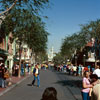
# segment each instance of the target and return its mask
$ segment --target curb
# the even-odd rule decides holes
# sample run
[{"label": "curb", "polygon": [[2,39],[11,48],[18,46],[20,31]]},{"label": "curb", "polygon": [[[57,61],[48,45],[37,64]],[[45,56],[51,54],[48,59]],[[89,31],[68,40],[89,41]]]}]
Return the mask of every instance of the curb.
[{"label": "curb", "polygon": [[9,87],[7,89],[0,93],[0,96],[4,95],[6,93],[18,85],[23,81],[29,77],[31,77],[29,76],[31,75],[27,76],[21,80]]}]

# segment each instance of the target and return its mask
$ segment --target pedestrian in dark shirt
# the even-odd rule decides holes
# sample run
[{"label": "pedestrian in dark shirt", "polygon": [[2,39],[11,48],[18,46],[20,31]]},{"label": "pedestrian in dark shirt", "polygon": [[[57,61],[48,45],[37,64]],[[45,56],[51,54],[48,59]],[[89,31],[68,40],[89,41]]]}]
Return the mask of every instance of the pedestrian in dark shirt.
[{"label": "pedestrian in dark shirt", "polygon": [[76,71],[77,69],[76,73],[77,77],[79,74],[78,73],[79,69],[79,65],[78,67],[76,64],[77,68]]},{"label": "pedestrian in dark shirt", "polygon": [[34,80],[32,82],[32,86],[33,86],[37,78],[37,86],[40,87],[40,81],[39,72],[40,74],[39,70],[38,65],[35,65],[35,69],[34,67],[33,72]]}]

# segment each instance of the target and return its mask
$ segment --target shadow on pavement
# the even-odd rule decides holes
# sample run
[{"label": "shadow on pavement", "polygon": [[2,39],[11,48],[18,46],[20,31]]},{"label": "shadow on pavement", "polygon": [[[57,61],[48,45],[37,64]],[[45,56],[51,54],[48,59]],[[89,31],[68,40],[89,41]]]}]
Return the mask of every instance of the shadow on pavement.
[{"label": "shadow on pavement", "polygon": [[59,84],[63,86],[64,86],[77,87],[81,89],[82,87],[82,81],[80,80],[75,81],[77,80],[61,80],[63,81],[58,81],[54,84]]},{"label": "shadow on pavement", "polygon": [[63,73],[59,72],[56,74],[64,75],[68,75],[68,73]]},{"label": "shadow on pavement", "polygon": [[27,84],[27,86],[32,86],[32,84]]},{"label": "shadow on pavement", "polygon": [[[68,72],[63,73],[65,72],[57,72],[57,71],[55,72],[59,75],[67,75],[71,77],[72,76],[73,77],[77,77],[75,76],[71,73],[70,76]],[[78,77],[80,77],[79,75]]]},{"label": "shadow on pavement", "polygon": [[27,86],[37,87],[37,85],[27,84]]}]

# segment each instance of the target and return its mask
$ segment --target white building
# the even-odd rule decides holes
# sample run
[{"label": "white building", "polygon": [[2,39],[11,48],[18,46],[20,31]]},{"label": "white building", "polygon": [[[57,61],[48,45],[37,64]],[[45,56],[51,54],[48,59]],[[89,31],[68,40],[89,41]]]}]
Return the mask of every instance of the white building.
[{"label": "white building", "polygon": [[54,51],[53,47],[49,50],[48,55],[48,61],[52,61],[54,56]]},{"label": "white building", "polygon": [[[23,43],[22,45],[21,56],[21,60],[26,62],[27,63],[31,63],[31,55],[32,51],[28,46],[28,45]],[[19,50],[19,45],[17,45],[17,49]],[[17,58],[18,60],[19,58],[19,56]],[[18,54],[19,55],[19,51],[18,53],[17,51]]]}]

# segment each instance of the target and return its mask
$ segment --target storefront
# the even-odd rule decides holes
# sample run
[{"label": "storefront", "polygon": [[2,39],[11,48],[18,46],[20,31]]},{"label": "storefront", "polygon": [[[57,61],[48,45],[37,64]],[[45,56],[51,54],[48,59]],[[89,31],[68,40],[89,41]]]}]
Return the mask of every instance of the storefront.
[{"label": "storefront", "polygon": [[0,56],[2,61],[6,64],[8,53],[6,50],[0,49]]}]

